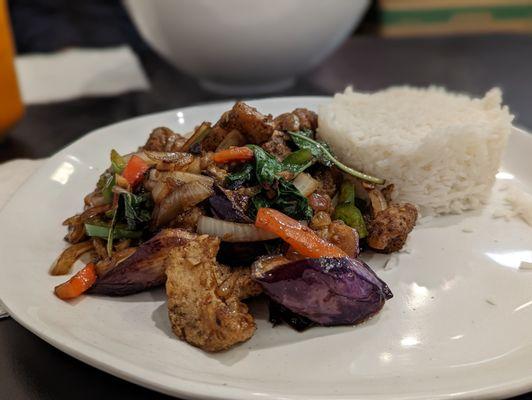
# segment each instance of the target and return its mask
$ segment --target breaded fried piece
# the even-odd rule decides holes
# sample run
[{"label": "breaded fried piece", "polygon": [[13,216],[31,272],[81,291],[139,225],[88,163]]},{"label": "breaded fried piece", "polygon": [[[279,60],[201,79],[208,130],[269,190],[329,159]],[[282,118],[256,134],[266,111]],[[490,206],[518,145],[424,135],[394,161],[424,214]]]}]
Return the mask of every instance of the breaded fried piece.
[{"label": "breaded fried piece", "polygon": [[218,122],[217,125],[226,130],[226,131],[237,130],[248,139],[251,143],[258,144],[265,142],[270,139],[274,130],[274,123],[271,115],[265,115],[259,112],[254,108],[242,102],[237,102],[230,111],[224,113]]},{"label": "breaded fried piece", "polygon": [[186,138],[166,127],[158,127],[153,130],[150,135],[146,143],[143,147],[143,149],[151,151],[170,152],[175,152],[180,151],[182,145],[186,142]]},{"label": "breaded fried piece", "polygon": [[215,261],[221,239],[205,235],[201,235],[183,246],[172,250],[166,260],[166,287],[169,315],[173,331],[179,338],[206,351],[214,352],[224,350],[249,339],[256,329],[254,320],[247,307],[240,299],[260,293],[260,287],[250,279],[250,270],[242,268],[233,270]]},{"label": "breaded fried piece", "polygon": [[414,205],[407,203],[402,204],[392,204],[384,210],[378,211],[374,218],[370,222],[368,228],[369,234],[367,240],[369,246],[374,249],[387,253],[391,253],[399,250],[403,247],[408,235],[414,227],[417,217],[417,210]]}]

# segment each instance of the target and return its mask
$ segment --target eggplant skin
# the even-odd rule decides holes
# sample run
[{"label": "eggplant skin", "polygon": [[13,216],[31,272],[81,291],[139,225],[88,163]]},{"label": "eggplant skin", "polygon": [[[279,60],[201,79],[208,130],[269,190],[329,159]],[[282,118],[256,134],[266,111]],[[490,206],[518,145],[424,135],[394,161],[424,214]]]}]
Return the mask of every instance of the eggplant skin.
[{"label": "eggplant skin", "polygon": [[253,278],[261,284],[266,294],[276,302],[294,312],[322,325],[328,326],[337,325],[353,325],[364,321],[379,312],[387,300],[393,297],[392,292],[384,282],[361,260],[348,257],[340,258],[324,258],[304,259],[278,265],[272,268],[262,268],[260,259],[254,264],[252,274]]},{"label": "eggplant skin", "polygon": [[88,293],[112,296],[123,296],[137,293],[164,284],[166,279],[164,263],[167,256],[171,248],[178,246],[182,246],[195,237],[195,234],[179,229],[167,229],[161,231],[151,239],[142,244],[132,255],[106,272],[105,274],[99,277],[95,284]]}]

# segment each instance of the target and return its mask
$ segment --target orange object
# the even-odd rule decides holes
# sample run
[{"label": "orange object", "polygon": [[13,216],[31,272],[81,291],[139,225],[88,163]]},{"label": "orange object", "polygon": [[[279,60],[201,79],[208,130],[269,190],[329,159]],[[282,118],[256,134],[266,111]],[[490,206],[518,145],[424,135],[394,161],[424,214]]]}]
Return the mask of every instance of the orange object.
[{"label": "orange object", "polygon": [[260,208],[256,216],[255,226],[259,228],[275,234],[291,245],[294,250],[303,256],[312,258],[327,257],[347,257],[346,253],[338,247],[319,237],[316,233],[306,226],[282,213],[276,210],[268,208]]},{"label": "orange object", "polygon": [[63,300],[73,299],[79,296],[96,283],[97,276],[95,266],[93,263],[89,263],[75,275],[67,281],[55,287],[54,291],[57,297]]},{"label": "orange object", "polygon": [[131,186],[135,186],[142,178],[143,174],[149,169],[149,165],[141,158],[135,155],[133,155],[129,160],[127,164],[122,173],[122,176],[128,181]]},{"label": "orange object", "polygon": [[254,155],[253,150],[247,147],[233,147],[228,149],[217,152],[213,154],[213,160],[217,163],[227,163],[237,161],[249,161],[253,159]]},{"label": "orange object", "polygon": [[8,13],[7,5],[5,0],[0,0],[0,136],[11,127],[22,117],[24,109],[18,88],[14,66],[14,51],[13,42]]}]

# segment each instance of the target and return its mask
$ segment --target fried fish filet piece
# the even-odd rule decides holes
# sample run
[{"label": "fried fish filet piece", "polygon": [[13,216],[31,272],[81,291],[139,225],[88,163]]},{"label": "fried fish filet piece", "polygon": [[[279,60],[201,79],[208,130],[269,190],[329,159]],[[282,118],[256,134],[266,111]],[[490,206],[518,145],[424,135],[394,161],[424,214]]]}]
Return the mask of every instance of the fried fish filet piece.
[{"label": "fried fish filet piece", "polygon": [[206,351],[213,352],[224,350],[249,339],[253,334],[256,328],[254,320],[247,307],[241,300],[252,295],[260,294],[261,288],[250,278],[250,268],[231,269],[215,261],[221,239],[202,234],[195,239],[170,251],[166,261],[166,289],[168,300],[169,316],[173,331],[179,338]]}]

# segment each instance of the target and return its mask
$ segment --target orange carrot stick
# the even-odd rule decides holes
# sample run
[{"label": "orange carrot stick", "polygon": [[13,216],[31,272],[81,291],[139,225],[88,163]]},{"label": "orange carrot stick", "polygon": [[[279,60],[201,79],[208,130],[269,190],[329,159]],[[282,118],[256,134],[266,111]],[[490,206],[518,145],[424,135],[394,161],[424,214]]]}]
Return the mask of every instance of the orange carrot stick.
[{"label": "orange carrot stick", "polygon": [[213,154],[213,160],[217,163],[226,163],[238,161],[249,161],[253,159],[254,155],[253,150],[247,147],[231,147],[231,148],[224,150],[219,151]]},{"label": "orange carrot stick", "polygon": [[275,234],[291,245],[298,253],[306,257],[314,258],[325,257],[347,257],[346,253],[338,247],[319,237],[316,233],[306,226],[282,213],[276,210],[268,208],[261,208],[258,212],[254,226]]},{"label": "orange carrot stick", "polygon": [[67,281],[55,287],[54,291],[57,297],[63,300],[73,299],[79,296],[88,289],[95,283],[97,278],[95,266],[93,263],[89,263],[75,275]]},{"label": "orange carrot stick", "polygon": [[149,165],[141,158],[135,155],[132,155],[122,173],[122,176],[128,181],[131,186],[135,186],[142,178],[143,174],[149,169]]}]

